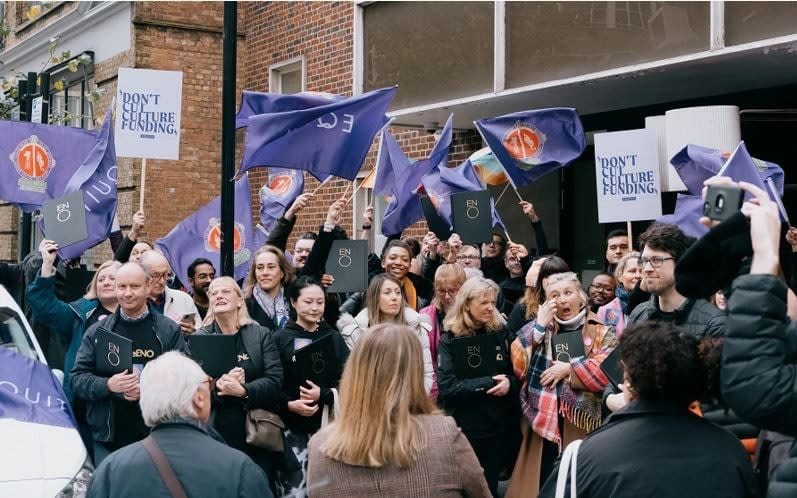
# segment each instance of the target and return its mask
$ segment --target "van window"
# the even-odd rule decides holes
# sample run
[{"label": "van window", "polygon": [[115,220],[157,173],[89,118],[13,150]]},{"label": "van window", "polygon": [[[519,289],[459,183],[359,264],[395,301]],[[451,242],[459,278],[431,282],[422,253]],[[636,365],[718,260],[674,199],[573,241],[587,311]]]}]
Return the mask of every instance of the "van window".
[{"label": "van window", "polygon": [[35,349],[21,319],[16,312],[8,308],[0,308],[0,347],[4,347],[30,358],[34,359],[38,359]]}]

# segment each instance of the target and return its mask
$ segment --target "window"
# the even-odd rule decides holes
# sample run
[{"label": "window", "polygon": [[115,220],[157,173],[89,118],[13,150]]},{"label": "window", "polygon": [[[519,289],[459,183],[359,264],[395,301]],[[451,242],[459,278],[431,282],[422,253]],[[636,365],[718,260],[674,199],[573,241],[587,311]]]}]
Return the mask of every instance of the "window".
[{"label": "window", "polygon": [[304,85],[305,63],[304,56],[269,66],[269,90],[273,93],[289,94],[298,93],[304,91]]},{"label": "window", "polygon": [[[94,129],[93,103],[90,97],[91,91],[94,86],[93,69],[93,53],[85,52],[50,69],[50,104],[49,115],[50,123],[87,129]],[[84,61],[77,66],[77,70],[73,72],[74,66],[74,61],[80,59]]]}]

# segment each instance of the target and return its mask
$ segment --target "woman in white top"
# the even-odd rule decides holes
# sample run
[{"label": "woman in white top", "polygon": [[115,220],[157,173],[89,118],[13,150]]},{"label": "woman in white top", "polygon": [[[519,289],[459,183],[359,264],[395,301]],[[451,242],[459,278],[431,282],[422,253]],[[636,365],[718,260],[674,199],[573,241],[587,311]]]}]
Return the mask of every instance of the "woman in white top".
[{"label": "woman in white top", "polygon": [[369,328],[382,323],[394,323],[409,326],[416,334],[422,346],[424,363],[424,384],[427,394],[431,392],[434,375],[434,366],[431,357],[428,334],[431,329],[431,324],[427,316],[418,313],[408,306],[402,293],[401,283],[392,275],[385,273],[373,277],[366,292],[366,307],[354,317],[347,313],[342,315],[337,324],[347,346],[351,349]]}]

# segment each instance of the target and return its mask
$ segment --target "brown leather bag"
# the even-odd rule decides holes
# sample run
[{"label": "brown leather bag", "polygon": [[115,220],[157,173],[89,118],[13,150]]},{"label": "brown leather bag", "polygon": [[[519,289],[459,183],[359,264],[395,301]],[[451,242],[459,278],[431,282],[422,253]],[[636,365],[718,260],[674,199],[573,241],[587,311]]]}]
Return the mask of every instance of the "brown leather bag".
[{"label": "brown leather bag", "polygon": [[262,409],[250,409],[247,413],[245,425],[246,433],[246,443],[256,447],[281,453],[284,449],[283,431],[285,428],[284,423],[278,414]]}]

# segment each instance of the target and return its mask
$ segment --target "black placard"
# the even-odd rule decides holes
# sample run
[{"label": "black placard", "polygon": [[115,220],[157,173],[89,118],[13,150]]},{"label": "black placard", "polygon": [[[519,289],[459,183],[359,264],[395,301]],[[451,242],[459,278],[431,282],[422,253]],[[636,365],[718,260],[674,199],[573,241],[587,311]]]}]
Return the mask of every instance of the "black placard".
[{"label": "black placard", "polygon": [[488,376],[492,377],[498,373],[497,362],[503,360],[497,334],[487,334],[470,337],[454,338],[451,343],[452,357],[456,376],[462,379]]},{"label": "black placard", "polygon": [[337,366],[337,357],[335,353],[331,334],[327,334],[308,345],[294,352],[293,357],[293,361],[296,365],[298,377],[302,382],[309,380],[321,387],[334,387],[337,383],[338,379],[336,378]]},{"label": "black placard", "polygon": [[189,347],[190,355],[203,369],[208,375],[214,378],[218,378],[227,373],[236,366],[236,348],[235,337],[231,335],[215,334],[211,335],[191,335],[189,341]]},{"label": "black placard", "polygon": [[481,191],[461,192],[453,194],[451,198],[453,225],[454,230],[466,244],[477,244],[492,241],[492,220],[491,197],[488,190]]},{"label": "black placard", "polygon": [[84,240],[88,238],[88,232],[82,191],[77,191],[43,204],[42,212],[44,217],[45,236],[56,243],[60,247],[65,247]]},{"label": "black placard", "polygon": [[553,336],[551,340],[553,359],[557,361],[568,362],[572,358],[586,355],[585,354],[582,332],[575,332],[559,333]]},{"label": "black placard", "polygon": [[95,359],[96,371],[98,375],[109,377],[118,373],[128,371],[132,371],[132,348],[133,344],[131,340],[102,327],[99,327],[95,335]]},{"label": "black placard", "polygon": [[325,267],[325,273],[332,275],[335,282],[328,288],[326,292],[338,292],[345,293],[366,291],[368,284],[368,242],[363,240],[334,240]]},{"label": "black placard", "polygon": [[450,225],[445,219],[441,217],[431,202],[428,196],[423,196],[420,200],[423,211],[429,230],[437,236],[439,240],[448,240],[452,232]]},{"label": "black placard", "polygon": [[620,360],[619,348],[615,348],[603,361],[600,366],[601,370],[605,373],[607,377],[614,387],[619,391],[619,384],[623,383],[624,377],[624,370]]}]

